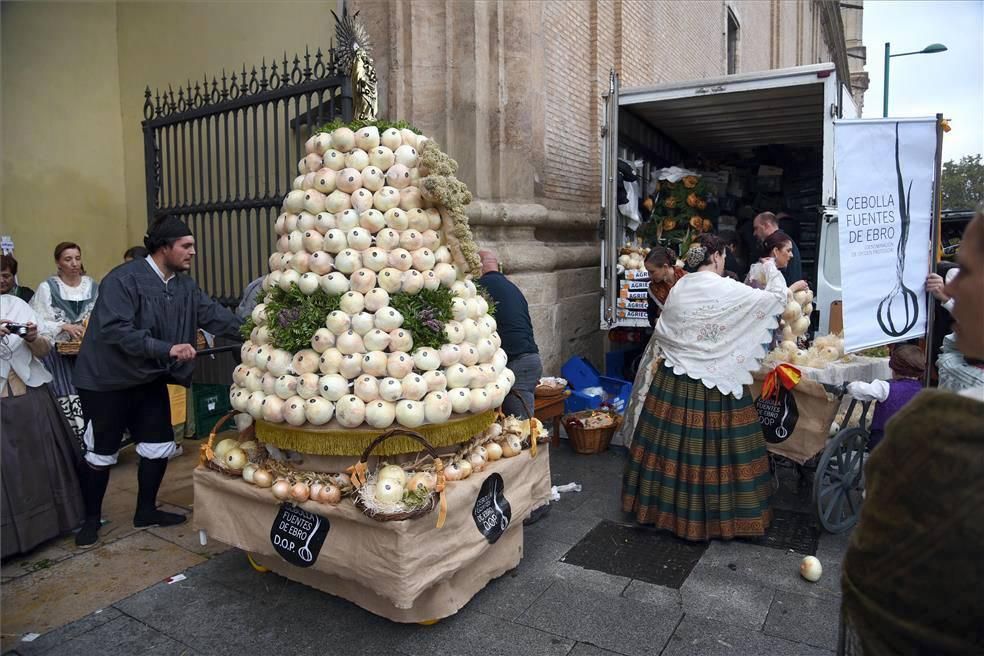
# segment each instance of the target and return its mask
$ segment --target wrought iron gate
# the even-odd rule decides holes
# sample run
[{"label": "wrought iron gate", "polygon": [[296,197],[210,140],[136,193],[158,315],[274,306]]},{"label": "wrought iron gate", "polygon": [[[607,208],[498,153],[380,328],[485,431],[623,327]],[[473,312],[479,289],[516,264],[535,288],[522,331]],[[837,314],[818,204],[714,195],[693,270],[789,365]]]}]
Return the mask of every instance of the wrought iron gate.
[{"label": "wrought iron gate", "polygon": [[273,225],[283,199],[297,173],[296,166],[313,128],[339,117],[349,121],[352,113],[351,89],[346,76],[338,65],[334,49],[323,55],[320,49],[314,54],[295,55],[292,62],[286,58],[248,70],[212,78],[167,91],[145,89],[143,126],[148,220],[170,213],[185,220],[195,235],[198,253],[191,272],[202,288],[219,301],[234,307],[247,283],[266,271],[268,255],[274,250]]}]

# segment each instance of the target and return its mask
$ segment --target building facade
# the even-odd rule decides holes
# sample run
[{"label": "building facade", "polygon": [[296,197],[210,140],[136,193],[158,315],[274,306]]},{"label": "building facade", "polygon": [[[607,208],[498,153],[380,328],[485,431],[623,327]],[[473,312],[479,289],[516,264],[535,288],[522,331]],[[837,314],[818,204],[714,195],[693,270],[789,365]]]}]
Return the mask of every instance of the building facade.
[{"label": "building facade", "polygon": [[[497,249],[506,272],[527,294],[546,371],[554,374],[568,357],[579,353],[600,364],[605,339],[598,329],[600,152],[602,109],[610,69],[618,71],[624,88],[833,61],[841,77],[852,81],[856,105],[864,90],[861,0],[535,0],[347,0],[349,12],[359,11],[374,40],[382,117],[407,120],[436,139],[460,164],[459,174],[476,196],[469,215],[480,243]],[[119,262],[126,246],[140,243],[147,222],[141,125],[144,87],[161,87],[293,53],[330,45],[338,2],[5,2],[0,6],[2,81],[3,194],[0,232],[13,236],[24,282],[32,286],[52,271],[51,250],[57,241],[72,240],[82,244],[88,270],[99,278]],[[58,47],[37,48],[38,34]]]}]

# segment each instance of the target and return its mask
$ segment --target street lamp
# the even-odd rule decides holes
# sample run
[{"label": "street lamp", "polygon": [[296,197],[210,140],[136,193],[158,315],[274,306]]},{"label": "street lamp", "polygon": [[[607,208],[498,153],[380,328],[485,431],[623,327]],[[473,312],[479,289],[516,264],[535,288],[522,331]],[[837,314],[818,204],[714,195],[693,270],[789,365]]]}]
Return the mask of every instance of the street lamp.
[{"label": "street lamp", "polygon": [[948,50],[945,45],[938,43],[934,43],[927,46],[923,50],[894,54],[890,54],[890,43],[886,41],[885,46],[884,73],[883,106],[883,117],[887,117],[888,113],[889,81],[889,66],[890,58],[910,55],[939,53]]}]

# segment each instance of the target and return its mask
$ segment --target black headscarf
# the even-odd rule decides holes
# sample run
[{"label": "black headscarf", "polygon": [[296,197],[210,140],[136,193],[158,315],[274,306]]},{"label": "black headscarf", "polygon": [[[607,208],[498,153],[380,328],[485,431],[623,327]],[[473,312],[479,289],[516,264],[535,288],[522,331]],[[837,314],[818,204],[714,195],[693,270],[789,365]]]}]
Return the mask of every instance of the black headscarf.
[{"label": "black headscarf", "polygon": [[162,247],[173,243],[177,240],[193,234],[185,223],[173,215],[165,215],[158,218],[151,226],[148,232],[143,239],[145,246],[150,253],[154,253]]}]

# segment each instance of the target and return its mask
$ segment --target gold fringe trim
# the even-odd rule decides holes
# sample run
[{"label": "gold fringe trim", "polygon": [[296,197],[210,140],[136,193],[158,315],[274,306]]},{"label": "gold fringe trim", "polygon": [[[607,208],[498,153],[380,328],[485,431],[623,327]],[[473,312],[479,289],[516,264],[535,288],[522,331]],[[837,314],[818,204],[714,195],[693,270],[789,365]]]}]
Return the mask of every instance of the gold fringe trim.
[{"label": "gold fringe trim", "polygon": [[[352,429],[315,428],[293,427],[256,420],[255,425],[257,438],[276,447],[312,455],[360,457],[368,446],[384,431]],[[413,429],[422,435],[435,448],[447,447],[461,443],[484,431],[494,423],[496,415],[494,409],[480,414],[471,415],[442,424],[429,424]],[[372,455],[398,455],[420,451],[421,445],[409,437],[394,436],[376,448]]]}]

